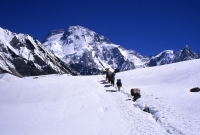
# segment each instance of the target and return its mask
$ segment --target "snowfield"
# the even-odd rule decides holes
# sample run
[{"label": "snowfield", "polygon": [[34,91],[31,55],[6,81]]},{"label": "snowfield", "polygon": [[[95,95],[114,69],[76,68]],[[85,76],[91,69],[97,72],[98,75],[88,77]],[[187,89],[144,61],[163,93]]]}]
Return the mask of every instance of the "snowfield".
[{"label": "snowfield", "polygon": [[[189,89],[196,87],[200,87],[200,59],[177,63],[155,67],[138,69],[122,72],[116,74],[116,79],[121,79],[123,86],[120,92],[116,91],[116,88],[109,85],[105,80],[105,76],[100,75],[94,76],[82,76],[56,75],[52,75],[33,77],[18,78],[9,74],[0,74],[0,135],[134,135],[196,135],[200,134],[200,92],[195,92],[191,93]],[[131,101],[130,88],[141,88],[141,98],[135,102]],[[149,108],[150,113],[144,112],[143,108]]]}]

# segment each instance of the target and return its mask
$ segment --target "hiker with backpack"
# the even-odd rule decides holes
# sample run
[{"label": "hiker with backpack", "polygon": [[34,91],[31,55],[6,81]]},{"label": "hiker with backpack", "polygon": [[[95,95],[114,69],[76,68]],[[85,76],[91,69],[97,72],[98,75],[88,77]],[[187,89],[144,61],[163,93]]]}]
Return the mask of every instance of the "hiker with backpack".
[{"label": "hiker with backpack", "polygon": [[118,91],[120,91],[120,89],[122,86],[121,79],[117,79],[117,83],[116,84],[118,88]]},{"label": "hiker with backpack", "polygon": [[114,85],[115,77],[115,72],[114,72],[110,74],[112,75],[110,77],[111,85],[115,86]]},{"label": "hiker with backpack", "polygon": [[107,68],[105,69],[106,73],[106,81],[107,81],[109,77],[108,72],[109,72],[109,68]]},{"label": "hiker with backpack", "polygon": [[110,71],[108,71],[108,82],[111,83],[111,76],[112,72]]}]

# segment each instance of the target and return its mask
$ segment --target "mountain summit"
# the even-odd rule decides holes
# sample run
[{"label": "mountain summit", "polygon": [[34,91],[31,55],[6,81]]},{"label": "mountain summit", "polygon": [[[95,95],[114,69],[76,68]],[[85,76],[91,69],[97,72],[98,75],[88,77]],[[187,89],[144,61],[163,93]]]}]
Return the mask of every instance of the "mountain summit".
[{"label": "mountain summit", "polygon": [[144,57],[135,51],[125,49],[119,45],[114,44],[107,38],[102,35],[95,32],[86,28],[79,26],[70,26],[66,31],[60,30],[55,30],[50,32],[45,39],[43,45],[57,56],[63,60],[72,67],[83,75],[95,74],[99,74],[103,72],[105,68],[109,68],[113,70],[117,68],[122,71],[127,70],[134,69],[139,66],[144,67],[147,60],[149,59],[146,57]]},{"label": "mountain summit", "polygon": [[153,67],[151,66],[156,66],[168,64],[173,63],[184,61],[195,59],[198,59],[198,55],[193,52],[187,44],[184,49],[177,52],[175,52],[172,50],[166,50],[160,53],[159,54],[152,57],[147,64],[148,66]]}]

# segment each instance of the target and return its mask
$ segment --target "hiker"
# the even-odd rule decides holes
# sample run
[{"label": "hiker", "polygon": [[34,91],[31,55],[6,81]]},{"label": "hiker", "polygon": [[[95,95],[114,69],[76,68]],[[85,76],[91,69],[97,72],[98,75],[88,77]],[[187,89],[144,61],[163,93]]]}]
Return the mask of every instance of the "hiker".
[{"label": "hiker", "polygon": [[114,72],[110,74],[112,75],[110,77],[111,85],[115,86],[114,85],[115,77],[115,72]]},{"label": "hiker", "polygon": [[116,73],[120,72],[121,71],[117,68],[113,71]]},{"label": "hiker", "polygon": [[109,76],[108,77],[109,68],[107,68],[105,69],[106,73],[106,82],[108,80]]},{"label": "hiker", "polygon": [[117,83],[116,84],[118,88],[118,91],[120,91],[120,89],[122,86],[121,79],[117,79]]},{"label": "hiker", "polygon": [[108,71],[108,82],[111,83],[111,76],[112,72],[110,71]]}]

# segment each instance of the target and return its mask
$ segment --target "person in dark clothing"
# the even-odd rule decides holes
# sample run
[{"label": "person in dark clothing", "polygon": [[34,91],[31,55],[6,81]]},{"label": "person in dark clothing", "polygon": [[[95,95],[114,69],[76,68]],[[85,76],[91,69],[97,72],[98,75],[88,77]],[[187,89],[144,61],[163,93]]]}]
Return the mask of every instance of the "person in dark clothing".
[{"label": "person in dark clothing", "polygon": [[121,79],[117,79],[117,83],[116,84],[118,88],[118,91],[120,91],[120,89],[122,86]]},{"label": "person in dark clothing", "polygon": [[115,77],[115,72],[114,72],[110,74],[112,75],[110,77],[111,85],[115,86],[114,85]]},{"label": "person in dark clothing", "polygon": [[111,76],[112,72],[110,71],[108,71],[108,82],[111,83]]},{"label": "person in dark clothing", "polygon": [[108,79],[108,72],[106,72],[106,82]]},{"label": "person in dark clothing", "polygon": [[106,73],[106,82],[108,80],[109,76],[108,71],[109,73],[109,68],[107,68],[105,69]]},{"label": "person in dark clothing", "polygon": [[120,70],[116,68],[114,71],[116,73],[120,72]]}]

